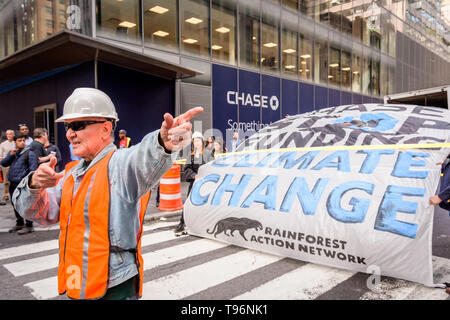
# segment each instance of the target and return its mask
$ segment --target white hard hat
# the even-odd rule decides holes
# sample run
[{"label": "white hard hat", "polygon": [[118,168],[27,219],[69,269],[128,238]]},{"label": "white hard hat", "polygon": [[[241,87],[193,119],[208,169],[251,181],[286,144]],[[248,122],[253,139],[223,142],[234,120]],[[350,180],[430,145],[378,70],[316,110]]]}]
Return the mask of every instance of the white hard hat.
[{"label": "white hard hat", "polygon": [[198,138],[202,138],[200,139],[204,140],[204,138],[202,134],[200,133],[201,132],[195,131],[192,136],[192,139]]},{"label": "white hard hat", "polygon": [[77,88],[67,99],[64,104],[63,115],[54,122],[63,122],[66,120],[87,117],[100,117],[112,119],[116,121],[119,120],[113,103],[107,94],[97,89],[91,88]]}]

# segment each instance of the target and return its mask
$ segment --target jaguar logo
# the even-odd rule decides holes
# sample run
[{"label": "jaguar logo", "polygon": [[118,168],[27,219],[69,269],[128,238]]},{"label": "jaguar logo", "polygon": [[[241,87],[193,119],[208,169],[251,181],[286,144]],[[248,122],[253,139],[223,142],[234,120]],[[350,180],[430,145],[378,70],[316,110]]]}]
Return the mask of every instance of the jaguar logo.
[{"label": "jaguar logo", "polygon": [[[214,237],[221,233],[223,233],[228,236],[234,236],[233,233],[237,230],[241,236],[247,241],[248,241],[244,234],[246,230],[254,228],[256,231],[264,229],[263,228],[262,224],[258,221],[245,218],[230,217],[225,219],[219,220],[215,225],[212,231],[207,228],[207,234],[213,234],[214,232]],[[230,230],[230,234],[226,233]]]}]

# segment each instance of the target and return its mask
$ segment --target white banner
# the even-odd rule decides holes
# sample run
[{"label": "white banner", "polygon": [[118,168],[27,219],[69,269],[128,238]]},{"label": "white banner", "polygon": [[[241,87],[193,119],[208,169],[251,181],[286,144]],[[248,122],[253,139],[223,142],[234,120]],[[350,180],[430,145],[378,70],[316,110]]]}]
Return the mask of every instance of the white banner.
[{"label": "white banner", "polygon": [[[354,106],[343,106],[295,116],[276,122],[253,136],[238,149],[242,152],[227,155],[200,167],[199,175],[185,204],[185,220],[190,233],[244,247],[311,262],[356,271],[370,273],[376,268],[384,275],[417,282],[427,285],[433,285],[431,241],[434,208],[427,201],[436,192],[440,174],[440,163],[449,154],[450,130],[450,112],[440,108],[370,104]],[[415,144],[428,144],[428,148],[417,148]]]}]

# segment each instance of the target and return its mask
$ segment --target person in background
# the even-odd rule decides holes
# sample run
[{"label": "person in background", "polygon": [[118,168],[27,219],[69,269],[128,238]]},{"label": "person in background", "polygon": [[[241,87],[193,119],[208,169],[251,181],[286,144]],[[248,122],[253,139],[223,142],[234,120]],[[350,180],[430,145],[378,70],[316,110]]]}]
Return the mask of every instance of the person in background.
[{"label": "person in background", "polygon": [[442,208],[448,211],[450,216],[450,153],[446,160],[442,163],[441,172],[441,180],[439,193],[430,197],[429,203],[435,206],[438,205]]},{"label": "person in background", "polygon": [[71,143],[69,144],[70,156],[71,160],[74,161],[82,160],[83,159],[79,157],[74,155],[73,152],[73,147]]},{"label": "person in background", "polygon": [[227,149],[231,152],[235,152],[237,148],[241,142],[241,140],[239,138],[239,134],[237,131],[233,133],[233,138],[230,143],[229,147]]},{"label": "person in background", "polygon": [[[0,144],[0,162],[4,159],[11,150],[15,148],[14,138],[15,136],[14,130],[9,129],[7,130],[6,131],[6,140]],[[0,198],[0,205],[6,205],[6,203],[9,199],[9,186],[10,184],[8,178],[9,168],[1,167],[4,187],[4,195],[3,200],[2,202]]]},{"label": "person in background", "polygon": [[[14,137],[15,144],[15,148],[8,152],[7,156],[1,161],[1,165],[5,167],[10,167],[9,170],[8,178],[10,182],[9,191],[11,199],[13,201],[13,194],[16,189],[23,178],[27,176],[31,172],[35,171],[38,167],[38,160],[36,155],[27,147],[25,141],[27,136],[19,134]],[[33,221],[26,219],[26,225],[24,225],[24,220],[17,210],[17,209],[13,202],[13,206],[16,218],[16,225],[8,231],[11,233],[16,232],[21,235],[33,232]]]},{"label": "person in background", "polygon": [[204,161],[209,162],[212,158],[213,160],[213,156],[212,153],[213,153],[215,137],[211,136],[206,140],[204,151],[204,156],[206,160]]},{"label": "person in background", "polygon": [[19,124],[18,127],[20,134],[26,136],[26,141],[25,139],[26,145],[27,146],[29,146],[33,141],[33,137],[32,139],[29,135],[29,129],[27,125],[23,123],[21,124]]},{"label": "person in background", "polygon": [[[184,171],[185,180],[190,183],[188,189],[187,197],[189,195],[191,190],[194,182],[197,178],[198,171],[200,166],[206,163],[204,156],[204,140],[203,135],[197,131],[192,134],[192,138],[190,162],[187,162]],[[177,236],[184,234],[187,234],[186,229],[184,218],[184,212],[183,210],[180,221],[178,225],[174,231]]]},{"label": "person in background", "polygon": [[33,132],[34,141],[29,145],[30,150],[35,153],[35,154],[38,158],[38,160],[39,164],[50,161],[51,156],[46,151],[44,147],[44,145],[48,138],[46,131],[42,128],[36,128]]},{"label": "person in background", "polygon": [[119,141],[116,142],[116,144],[117,148],[121,149],[124,148],[128,148],[132,145],[130,137],[127,137],[127,133],[126,130],[122,129],[120,130],[119,131]]},{"label": "person in background", "polygon": [[46,134],[46,139],[44,144],[44,148],[47,154],[56,156],[57,159],[56,172],[59,172],[61,167],[62,157],[61,158],[61,153],[58,147],[50,142],[48,132],[46,128],[43,129]]}]

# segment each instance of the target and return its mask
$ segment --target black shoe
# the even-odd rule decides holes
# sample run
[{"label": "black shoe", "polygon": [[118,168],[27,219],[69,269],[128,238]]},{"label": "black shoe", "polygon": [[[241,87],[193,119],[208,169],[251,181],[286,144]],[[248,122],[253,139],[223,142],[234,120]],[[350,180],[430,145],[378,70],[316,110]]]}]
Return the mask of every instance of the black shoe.
[{"label": "black shoe", "polygon": [[21,229],[21,230],[17,232],[17,234],[22,235],[29,233],[35,232],[34,231],[33,227],[29,227],[25,226],[25,227]]},{"label": "black shoe", "polygon": [[182,233],[185,229],[185,224],[181,222],[180,222],[174,231],[176,233]]},{"label": "black shoe", "polygon": [[26,226],[22,225],[17,225],[15,226],[8,231],[9,233],[13,233],[18,231],[24,228]]},{"label": "black shoe", "polygon": [[0,201],[0,206],[2,206],[6,205],[6,202],[2,201]]}]

